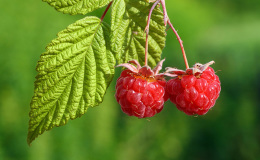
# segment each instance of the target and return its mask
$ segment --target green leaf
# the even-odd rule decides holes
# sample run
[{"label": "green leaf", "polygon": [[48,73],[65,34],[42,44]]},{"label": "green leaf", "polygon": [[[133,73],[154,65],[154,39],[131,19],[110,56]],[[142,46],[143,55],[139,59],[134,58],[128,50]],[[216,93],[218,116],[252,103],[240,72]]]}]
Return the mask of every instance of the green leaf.
[{"label": "green leaf", "polygon": [[58,11],[64,13],[73,15],[78,14],[86,14],[104,6],[108,4],[112,0],[42,0],[52,6]]},{"label": "green leaf", "polygon": [[58,33],[58,38],[54,39],[47,47],[46,52],[42,54],[37,66],[38,75],[36,76],[34,95],[31,102],[31,106],[29,126],[28,137],[28,144],[30,144],[36,137],[44,132],[44,131],[49,130],[56,126],[61,126],[66,124],[69,119],[74,119],[81,116],[86,112],[88,107],[92,107],[96,106],[102,102],[104,94],[112,79],[114,74],[115,59],[110,49],[109,35],[110,35],[109,27],[101,22],[97,17],[87,17],[80,20],[71,25],[66,29]]},{"label": "green leaf", "polygon": [[[118,63],[124,63],[130,60],[134,59],[138,60],[141,65],[143,65],[145,57],[145,32],[144,32],[146,25],[148,17],[149,11],[152,5],[148,3],[143,0],[114,0],[112,7],[111,38],[112,49],[116,56]],[[148,60],[149,66],[153,67],[160,61],[162,50],[165,45],[165,36],[166,36],[164,23],[163,20],[163,15],[160,9],[157,7],[153,12],[150,24],[149,41],[149,47],[148,54],[149,52]]]}]

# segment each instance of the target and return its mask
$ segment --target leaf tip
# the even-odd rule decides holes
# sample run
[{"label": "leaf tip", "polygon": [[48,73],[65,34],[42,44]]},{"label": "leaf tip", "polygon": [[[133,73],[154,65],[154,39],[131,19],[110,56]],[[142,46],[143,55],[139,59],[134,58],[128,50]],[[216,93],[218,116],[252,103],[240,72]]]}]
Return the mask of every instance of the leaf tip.
[{"label": "leaf tip", "polygon": [[27,139],[27,143],[29,147],[30,147],[32,143],[35,139],[37,137],[32,137],[31,132],[28,132]]}]

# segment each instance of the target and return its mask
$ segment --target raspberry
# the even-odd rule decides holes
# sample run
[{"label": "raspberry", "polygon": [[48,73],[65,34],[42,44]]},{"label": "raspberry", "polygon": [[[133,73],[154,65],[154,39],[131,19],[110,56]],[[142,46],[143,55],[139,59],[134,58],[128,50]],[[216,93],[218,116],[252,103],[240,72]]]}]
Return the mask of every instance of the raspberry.
[{"label": "raspberry", "polygon": [[[195,115],[193,114],[203,115],[207,113],[209,109],[210,109],[214,106],[216,101],[219,96],[221,88],[219,78],[211,67],[207,67],[214,62],[213,61],[203,65],[199,64],[199,67],[195,64],[194,68],[189,69],[184,73],[180,74],[178,69],[177,78],[169,80],[166,85],[166,92],[168,92],[170,100],[176,105],[178,109],[182,111],[188,115]],[[192,72],[191,74],[190,69]]]},{"label": "raspberry", "polygon": [[[123,64],[121,66],[125,67],[130,68],[123,71],[117,81],[116,86],[116,92],[115,96],[117,101],[121,106],[123,112],[130,116],[135,116],[139,118],[151,117],[158,113],[163,109],[164,103],[168,98],[165,92],[166,81],[159,75],[157,75],[157,71],[152,71],[146,66],[141,68],[138,64],[138,68],[133,69],[134,66],[128,66],[131,64]],[[136,60],[134,64],[138,63]]]}]

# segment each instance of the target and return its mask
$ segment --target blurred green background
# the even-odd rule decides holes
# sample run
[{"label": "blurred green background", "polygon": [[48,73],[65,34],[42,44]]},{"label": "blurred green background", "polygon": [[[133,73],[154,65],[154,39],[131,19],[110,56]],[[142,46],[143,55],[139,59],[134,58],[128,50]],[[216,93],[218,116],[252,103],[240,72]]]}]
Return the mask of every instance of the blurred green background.
[{"label": "blurred green background", "polygon": [[[85,115],[78,119],[69,122],[66,126],[60,127],[44,133],[33,142],[31,148],[27,145],[26,140],[29,117],[28,115],[30,100],[33,95],[33,85],[36,74],[35,67],[41,53],[45,51],[45,47],[56,35],[61,30],[84,16],[72,16],[63,14],[56,11],[46,3],[39,0],[32,0],[20,1],[16,0],[8,1],[0,0],[0,133],[0,160],[87,160],[188,160],[255,160],[260,159],[260,72],[260,0],[166,0],[169,17],[183,40],[190,66],[197,62],[205,63],[212,60],[216,62],[212,67],[217,71],[222,83],[222,92],[214,108],[204,116],[197,117],[187,116],[168,101],[165,105],[165,109],[159,114],[152,118],[146,119],[139,119],[123,114],[114,97],[115,89],[115,81],[119,75],[120,69],[116,70],[116,75],[105,97],[103,105],[89,109]],[[177,67],[181,69],[185,68],[178,42],[170,29],[167,36],[166,47],[163,52],[162,58],[167,57],[164,66]],[[104,8],[92,13],[100,17]],[[105,18],[108,22],[109,15]]]}]

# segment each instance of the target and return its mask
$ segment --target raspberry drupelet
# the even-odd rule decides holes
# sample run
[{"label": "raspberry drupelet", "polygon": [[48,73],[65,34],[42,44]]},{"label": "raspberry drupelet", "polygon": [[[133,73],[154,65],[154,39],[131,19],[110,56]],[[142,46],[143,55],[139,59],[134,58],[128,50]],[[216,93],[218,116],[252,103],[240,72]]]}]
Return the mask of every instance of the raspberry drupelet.
[{"label": "raspberry drupelet", "polygon": [[164,60],[159,62],[158,66],[153,70],[148,66],[141,67],[137,61],[130,61],[129,63],[134,63],[137,67],[130,64],[124,64],[118,65],[128,68],[122,72],[116,83],[116,92],[115,96],[117,101],[121,106],[123,112],[130,116],[135,116],[139,118],[151,117],[158,113],[163,109],[164,103],[168,98],[165,94],[165,88],[166,82],[162,75],[158,74]]},{"label": "raspberry drupelet", "polygon": [[194,114],[202,115],[206,114],[210,108],[214,106],[216,101],[219,96],[221,89],[219,78],[215,73],[215,71],[209,66],[215,62],[212,61],[203,65],[199,63],[195,64],[193,68],[190,68],[185,71],[183,71],[171,68],[168,68],[168,72],[174,73],[177,77],[168,81],[166,86],[166,90],[169,95],[170,100],[176,105],[178,109],[182,111],[188,115],[196,115]]}]

